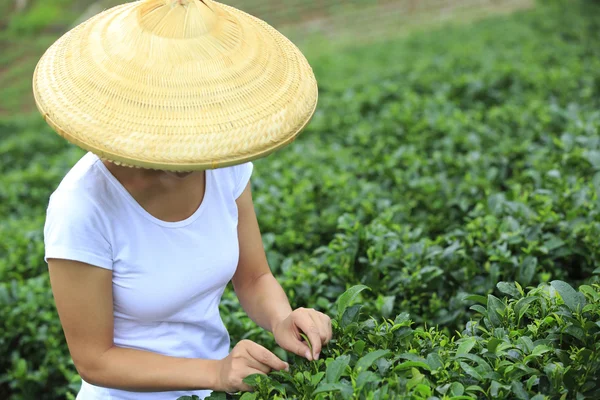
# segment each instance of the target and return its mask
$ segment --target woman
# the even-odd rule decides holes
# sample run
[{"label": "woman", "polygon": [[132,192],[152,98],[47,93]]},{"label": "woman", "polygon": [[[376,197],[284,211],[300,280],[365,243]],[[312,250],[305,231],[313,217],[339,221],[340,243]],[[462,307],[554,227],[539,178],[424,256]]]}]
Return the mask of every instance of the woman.
[{"label": "woman", "polygon": [[[251,389],[241,382],[247,375],[285,369],[289,366],[264,347],[249,341],[240,341],[230,353],[228,336],[217,307],[226,284],[231,280],[242,307],[257,324],[273,333],[277,343],[286,350],[313,360],[331,337],[331,319],[318,311],[302,308],[292,311],[286,295],[269,270],[252,201],[250,182],[254,161],[293,141],[313,115],[317,100],[317,87],[312,70],[298,49],[281,34],[263,22],[236,9],[208,0],[145,0],[114,7],[74,28],[51,46],[39,62],[34,77],[34,92],[38,108],[48,123],[63,137],[89,151],[67,174],[49,200],[45,229],[45,249],[55,301],[72,358],[83,381],[77,399],[174,399],[187,393],[205,397],[213,390],[232,392]],[[307,334],[314,352],[301,339],[300,332]]]}]

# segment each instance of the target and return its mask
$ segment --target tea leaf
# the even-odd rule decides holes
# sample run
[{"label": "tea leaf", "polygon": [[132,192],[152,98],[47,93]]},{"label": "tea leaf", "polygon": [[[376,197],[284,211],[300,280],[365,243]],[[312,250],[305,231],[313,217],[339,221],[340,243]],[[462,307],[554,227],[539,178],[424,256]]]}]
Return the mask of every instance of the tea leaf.
[{"label": "tea leaf", "polygon": [[521,295],[518,290],[514,282],[498,282],[496,286],[502,293],[506,294],[515,298],[517,298],[521,297]]},{"label": "tea leaf", "polygon": [[527,256],[523,261],[517,272],[516,280],[523,286],[526,286],[530,284],[534,276],[536,270],[537,264],[537,258],[532,256]]},{"label": "tea leaf", "polygon": [[465,354],[470,352],[472,348],[476,345],[477,341],[475,337],[468,337],[470,338],[463,339],[457,350],[457,355]]},{"label": "tea leaf", "polygon": [[488,295],[488,300],[487,311],[489,320],[496,326],[501,326],[501,319],[504,314],[506,307],[504,303],[496,297],[492,295]]},{"label": "tea leaf", "polygon": [[352,395],[353,391],[352,386],[345,383],[327,383],[319,385],[317,389],[312,392],[312,396],[320,393],[333,392],[340,392],[346,395]]},{"label": "tea leaf", "polygon": [[390,352],[389,350],[383,350],[382,349],[371,352],[359,359],[354,368],[357,371],[365,370],[369,368],[377,359],[387,356]]},{"label": "tea leaf", "polygon": [[585,306],[586,302],[585,297],[574,289],[567,283],[559,280],[556,280],[551,282],[552,287],[558,292],[564,302],[570,310],[574,311],[581,310]]},{"label": "tea leaf", "polygon": [[378,381],[380,379],[377,374],[371,371],[363,371],[361,372],[360,372],[356,380],[356,385],[358,388],[362,388],[365,384]]},{"label": "tea leaf", "polygon": [[522,400],[529,400],[529,396],[528,394],[521,383],[517,381],[513,381],[511,385],[512,391],[515,395],[517,399]]},{"label": "tea leaf", "polygon": [[460,362],[460,365],[463,370],[469,375],[479,381],[483,381],[483,378],[476,369],[469,365],[464,362]]},{"label": "tea leaf", "polygon": [[444,362],[440,356],[436,353],[429,353],[427,357],[427,363],[429,366],[431,371],[432,370],[436,370],[442,368],[444,368]]},{"label": "tea leaf", "polygon": [[338,357],[332,362],[328,366],[326,370],[326,375],[325,382],[330,383],[335,383],[339,381],[341,377],[344,373],[350,361],[350,355],[343,355]]},{"label": "tea leaf", "polygon": [[338,317],[341,318],[344,313],[346,309],[350,304],[358,295],[358,294],[364,290],[369,289],[366,285],[357,285],[352,287],[342,294],[337,301],[337,305]]},{"label": "tea leaf", "polygon": [[420,368],[427,369],[425,370],[431,371],[431,367],[426,363],[419,361],[407,361],[397,365],[394,369],[394,371],[397,372],[417,367]]}]

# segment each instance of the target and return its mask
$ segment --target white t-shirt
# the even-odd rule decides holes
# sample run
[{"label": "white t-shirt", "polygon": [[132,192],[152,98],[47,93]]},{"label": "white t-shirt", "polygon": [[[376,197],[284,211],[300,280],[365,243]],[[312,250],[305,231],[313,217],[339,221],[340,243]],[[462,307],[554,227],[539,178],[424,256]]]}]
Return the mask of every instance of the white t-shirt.
[{"label": "white t-shirt", "polygon": [[[223,359],[229,352],[229,336],[219,314],[219,303],[224,289],[236,270],[239,257],[239,246],[237,233],[238,211],[235,201],[246,187],[252,173],[253,164],[249,162],[235,166],[206,171],[206,189],[202,204],[189,218],[176,222],[166,222],[156,218],[143,209],[106,167],[96,155],[87,152],[68,173],[50,198],[44,231],[45,258],[59,258],[79,261],[112,270],[114,306],[114,342],[117,346],[143,350],[176,357],[212,359]],[[94,386],[84,381],[77,400],[176,400],[179,396],[196,394],[201,398],[209,395],[211,391],[133,392]]]}]

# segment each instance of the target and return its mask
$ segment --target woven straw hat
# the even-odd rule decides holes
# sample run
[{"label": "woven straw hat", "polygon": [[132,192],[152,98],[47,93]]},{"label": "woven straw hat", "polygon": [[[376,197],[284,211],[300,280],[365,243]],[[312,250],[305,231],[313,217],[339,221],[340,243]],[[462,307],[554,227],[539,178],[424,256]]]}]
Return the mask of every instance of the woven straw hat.
[{"label": "woven straw hat", "polygon": [[41,58],[34,73],[33,86],[36,103],[45,120],[65,139],[103,158],[122,165],[174,171],[189,171],[216,168],[238,164],[265,156],[291,142],[311,119],[317,103],[317,85],[312,69],[298,48],[279,32],[261,20],[235,8],[210,0],[142,0],[113,7],[80,24],[56,41]]}]

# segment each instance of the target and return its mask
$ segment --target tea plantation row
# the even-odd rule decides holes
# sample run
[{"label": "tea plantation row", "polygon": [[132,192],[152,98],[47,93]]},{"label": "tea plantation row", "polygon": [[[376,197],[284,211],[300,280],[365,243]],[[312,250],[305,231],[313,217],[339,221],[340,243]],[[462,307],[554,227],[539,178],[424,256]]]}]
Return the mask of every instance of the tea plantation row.
[{"label": "tea plantation row", "polygon": [[[254,380],[258,390],[241,398],[369,399],[424,398],[600,398],[600,216],[600,5],[593,1],[548,1],[527,12],[464,26],[416,35],[404,40],[311,58],[320,86],[320,106],[309,128],[289,147],[255,163],[253,182],[254,199],[270,265],[295,305],[327,310],[335,320],[335,339],[316,363],[291,358],[292,371]],[[0,399],[71,399],[80,382],[70,359],[52,300],[43,253],[42,230],[48,195],[83,152],[67,144],[35,117],[2,121],[0,134],[0,355]],[[274,340],[245,317],[232,292],[227,290],[222,303],[223,317],[234,343],[246,337],[274,349]]]}]

